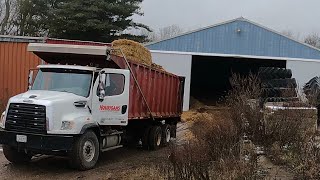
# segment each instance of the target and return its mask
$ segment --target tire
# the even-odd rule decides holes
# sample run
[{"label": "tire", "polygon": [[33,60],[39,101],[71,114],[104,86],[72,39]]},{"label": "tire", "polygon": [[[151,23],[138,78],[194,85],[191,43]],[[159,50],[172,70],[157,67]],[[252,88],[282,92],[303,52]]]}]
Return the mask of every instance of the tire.
[{"label": "tire", "polygon": [[320,77],[314,77],[304,85],[303,89],[305,94],[306,94],[306,98],[311,102],[318,106],[320,103]]},{"label": "tire", "polygon": [[171,137],[171,130],[170,125],[166,124],[165,124],[160,128],[162,129],[162,133],[161,146],[165,147],[169,145]]},{"label": "tire", "polygon": [[26,153],[22,151],[18,151],[18,150],[6,145],[3,145],[3,152],[7,160],[14,164],[25,164],[31,161],[32,155]]},{"label": "tire", "polygon": [[275,97],[270,97],[272,98],[267,98],[266,97],[265,102],[292,102],[297,101],[300,99],[297,97],[290,97],[292,98],[288,97],[290,98]]},{"label": "tire", "polygon": [[315,77],[313,78],[307,82],[304,86],[304,89],[310,89],[311,85],[315,83],[318,84],[319,84],[318,81],[319,81],[319,77]]},{"label": "tire", "polygon": [[295,88],[265,88],[263,89],[262,90],[262,97],[281,97],[285,98],[292,97],[297,97],[297,93]]},{"label": "tire", "polygon": [[277,79],[267,80],[262,82],[262,88],[295,88],[297,87],[297,83],[295,79],[293,78],[289,78],[285,79]]},{"label": "tire", "polygon": [[149,139],[150,131],[152,127],[153,126],[148,126],[147,128],[146,126],[142,139],[142,148],[146,150],[150,149],[149,148]]},{"label": "tire", "polygon": [[152,150],[156,150],[160,148],[161,144],[162,134],[162,130],[160,126],[154,126],[150,129],[149,140],[149,148]]},{"label": "tire", "polygon": [[99,142],[97,138],[97,137],[93,131],[87,131],[82,135],[78,138],[76,140],[73,146],[73,148],[70,154],[70,165],[74,168],[78,169],[79,170],[85,170],[92,169],[96,164],[98,160],[100,151],[99,146]]},{"label": "tire", "polygon": [[289,69],[273,67],[260,67],[259,70],[258,74],[260,78],[264,80],[273,79],[282,79],[291,78],[292,76],[292,71]]},{"label": "tire", "polygon": [[309,93],[319,92],[320,90],[320,79],[319,77],[316,77],[312,78],[309,82],[308,81],[305,85],[303,89],[306,95],[311,94]]}]

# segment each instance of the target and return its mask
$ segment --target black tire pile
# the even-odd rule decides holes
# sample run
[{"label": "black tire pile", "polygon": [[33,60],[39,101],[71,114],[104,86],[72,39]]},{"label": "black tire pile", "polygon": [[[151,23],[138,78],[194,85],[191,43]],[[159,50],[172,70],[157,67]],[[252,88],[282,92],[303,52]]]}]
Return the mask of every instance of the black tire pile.
[{"label": "black tire pile", "polygon": [[309,101],[309,102],[313,102],[317,104],[314,105],[318,106],[320,103],[320,95],[319,97],[320,91],[320,77],[314,77],[308,82],[304,85],[303,89],[306,96]]},{"label": "black tire pile", "polygon": [[258,74],[261,81],[262,95],[261,95],[263,99],[268,102],[282,102],[293,101],[297,100],[297,90],[296,92],[297,85],[296,81],[292,76],[292,71],[289,69],[273,67],[261,67],[259,70]]}]

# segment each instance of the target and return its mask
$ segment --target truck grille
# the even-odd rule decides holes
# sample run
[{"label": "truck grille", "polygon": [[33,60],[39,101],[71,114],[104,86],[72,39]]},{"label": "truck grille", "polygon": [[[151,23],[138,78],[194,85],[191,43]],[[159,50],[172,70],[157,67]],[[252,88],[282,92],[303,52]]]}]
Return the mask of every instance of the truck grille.
[{"label": "truck grille", "polygon": [[11,103],[9,107],[5,124],[5,129],[20,132],[38,133],[45,134],[46,132],[46,107],[42,105],[27,104],[19,103]]}]

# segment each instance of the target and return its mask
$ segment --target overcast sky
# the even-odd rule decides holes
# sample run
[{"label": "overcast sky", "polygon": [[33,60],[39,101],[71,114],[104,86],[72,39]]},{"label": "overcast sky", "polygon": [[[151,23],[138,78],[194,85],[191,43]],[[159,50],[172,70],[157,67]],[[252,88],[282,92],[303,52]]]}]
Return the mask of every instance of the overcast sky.
[{"label": "overcast sky", "polygon": [[174,24],[178,25],[185,30],[192,30],[201,27],[211,25],[243,16],[243,17],[275,30],[280,31],[291,30],[296,34],[300,34],[300,38],[309,33],[318,32],[320,35],[320,0],[144,0],[140,9],[144,12],[144,16],[140,17],[135,16],[134,18],[137,22],[141,22],[149,26],[153,29],[157,29]]}]

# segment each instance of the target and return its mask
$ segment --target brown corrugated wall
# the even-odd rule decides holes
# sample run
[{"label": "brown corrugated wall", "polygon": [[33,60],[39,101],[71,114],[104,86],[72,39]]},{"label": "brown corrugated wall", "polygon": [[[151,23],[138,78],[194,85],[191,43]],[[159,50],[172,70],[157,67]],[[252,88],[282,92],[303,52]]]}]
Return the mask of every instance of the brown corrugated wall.
[{"label": "brown corrugated wall", "polygon": [[16,95],[22,92],[26,91],[28,82],[27,82],[29,70],[30,68],[34,68],[41,63],[41,60],[36,56],[33,53],[27,52],[27,47],[28,43],[24,42],[0,42],[0,110],[4,110],[3,109],[9,97]]},{"label": "brown corrugated wall", "polygon": [[0,36],[0,40],[2,39],[6,39],[6,41],[0,41],[0,108],[0,115],[5,108],[8,98],[18,94],[27,90],[28,78],[29,69],[35,68],[41,63],[41,59],[34,55],[33,53],[27,52],[27,47],[30,42],[40,42],[52,44],[66,44],[83,45],[106,46],[111,46],[111,43],[105,43],[86,41],[82,41],[62,39],[46,38],[29,37],[7,36]]}]

